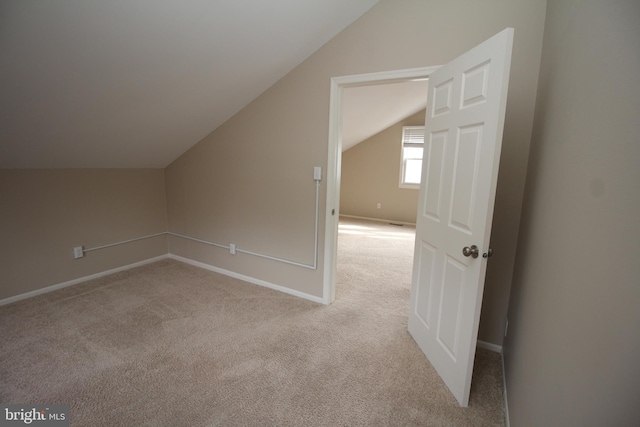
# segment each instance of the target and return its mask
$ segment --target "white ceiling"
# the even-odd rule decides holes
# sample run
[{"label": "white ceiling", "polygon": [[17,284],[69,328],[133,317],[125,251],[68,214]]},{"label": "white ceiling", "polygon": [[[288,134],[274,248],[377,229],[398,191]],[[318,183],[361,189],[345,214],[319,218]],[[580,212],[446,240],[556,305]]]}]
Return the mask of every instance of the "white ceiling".
[{"label": "white ceiling", "polygon": [[118,1],[61,0],[0,1],[0,168],[95,168],[164,167],[233,115],[374,5],[378,0],[154,0]]},{"label": "white ceiling", "polygon": [[342,145],[343,152],[359,143],[405,118],[414,114],[426,107],[428,80],[418,80],[369,86],[348,87],[343,90]]}]

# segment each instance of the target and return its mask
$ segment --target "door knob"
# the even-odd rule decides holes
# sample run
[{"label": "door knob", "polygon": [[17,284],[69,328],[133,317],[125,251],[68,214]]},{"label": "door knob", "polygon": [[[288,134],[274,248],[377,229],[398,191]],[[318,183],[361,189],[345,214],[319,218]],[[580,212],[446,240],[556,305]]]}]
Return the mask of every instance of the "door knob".
[{"label": "door knob", "polygon": [[493,251],[490,247],[488,251],[489,252],[483,253],[483,258],[487,258],[492,256],[493,252]]},{"label": "door knob", "polygon": [[462,252],[465,257],[469,257],[470,256],[474,258],[477,258],[479,253],[479,248],[475,245],[470,246],[472,247],[464,247],[462,251]]}]

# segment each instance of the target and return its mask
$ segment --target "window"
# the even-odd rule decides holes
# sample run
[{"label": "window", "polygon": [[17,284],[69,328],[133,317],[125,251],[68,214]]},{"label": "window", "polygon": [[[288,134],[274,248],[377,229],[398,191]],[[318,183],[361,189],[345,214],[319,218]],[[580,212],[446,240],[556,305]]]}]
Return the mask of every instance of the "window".
[{"label": "window", "polygon": [[421,177],[424,142],[424,126],[403,126],[400,182],[400,188],[419,188]]}]

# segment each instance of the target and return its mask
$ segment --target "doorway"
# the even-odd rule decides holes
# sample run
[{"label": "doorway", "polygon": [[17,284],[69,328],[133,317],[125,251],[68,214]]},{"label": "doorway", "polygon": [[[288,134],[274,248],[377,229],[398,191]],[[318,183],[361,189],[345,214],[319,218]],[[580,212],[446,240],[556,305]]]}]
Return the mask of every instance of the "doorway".
[{"label": "doorway", "polygon": [[344,115],[343,106],[344,89],[349,88],[394,83],[417,79],[425,79],[439,67],[419,68],[332,78],[331,83],[329,129],[329,142],[327,172],[327,212],[325,226],[325,255],[323,293],[323,300],[325,304],[330,304],[335,300],[336,290],[336,278],[340,205],[340,196],[343,138],[342,132]]}]

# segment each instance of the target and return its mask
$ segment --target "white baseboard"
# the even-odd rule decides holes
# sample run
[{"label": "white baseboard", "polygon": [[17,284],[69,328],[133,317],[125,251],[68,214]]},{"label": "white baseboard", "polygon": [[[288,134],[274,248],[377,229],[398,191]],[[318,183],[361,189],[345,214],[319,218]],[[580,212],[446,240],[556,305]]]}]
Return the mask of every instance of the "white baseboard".
[{"label": "white baseboard", "polygon": [[477,347],[478,347],[501,354],[502,352],[502,347],[498,345],[491,343],[479,340],[477,340]]},{"label": "white baseboard", "polygon": [[324,304],[324,300],[320,297],[315,296],[288,288],[283,286],[274,284],[260,279],[258,279],[231,271],[193,260],[175,255],[169,253],[168,258],[172,259],[191,265],[238,279],[246,282],[265,287],[315,302],[320,304]]},{"label": "white baseboard", "polygon": [[320,297],[315,296],[278,285],[262,280],[237,273],[207,264],[185,258],[171,254],[166,254],[160,256],[90,275],[46,287],[0,300],[0,306],[5,305],[22,300],[95,279],[148,264],[165,259],[172,259],[242,280],[257,285],[265,287],[315,302],[320,304],[324,304],[324,300]]},{"label": "white baseboard", "polygon": [[60,289],[105,276],[130,269],[152,263],[163,259],[167,259],[168,255],[167,254],[120,267],[115,268],[91,275],[82,277],[65,282],[39,289],[0,300],[0,306],[6,305],[15,302]]},{"label": "white baseboard", "polygon": [[510,427],[510,422],[508,404],[507,391],[506,374],[504,360],[504,352],[501,352],[502,372],[503,380],[504,402],[505,423],[505,427]]},{"label": "white baseboard", "polygon": [[343,214],[342,213],[338,216],[342,217],[349,218],[366,220],[379,222],[390,223],[408,225],[415,226],[416,224],[415,223],[386,219],[374,218],[358,216]]},{"label": "white baseboard", "polygon": [[505,372],[504,358],[504,354],[502,346],[491,343],[479,340],[477,342],[477,347],[492,351],[500,354],[503,381],[504,401],[505,427],[510,427],[509,415],[507,393],[507,388]]}]

